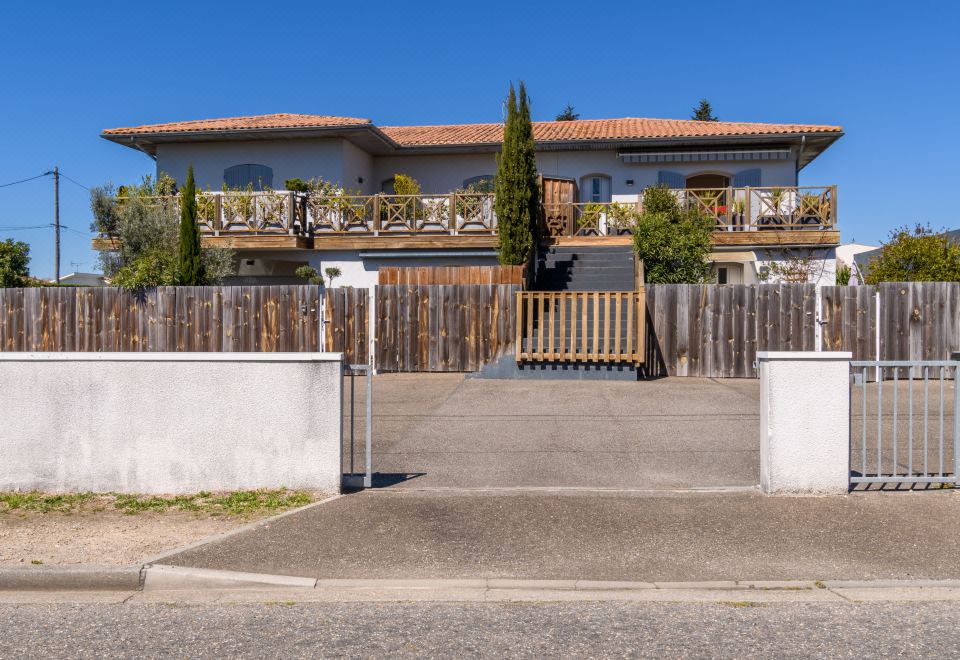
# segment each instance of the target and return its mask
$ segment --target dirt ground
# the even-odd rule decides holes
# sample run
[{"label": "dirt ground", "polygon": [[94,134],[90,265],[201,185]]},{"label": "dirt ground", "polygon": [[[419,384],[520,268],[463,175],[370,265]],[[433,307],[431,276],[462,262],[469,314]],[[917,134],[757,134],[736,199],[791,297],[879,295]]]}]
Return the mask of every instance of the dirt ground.
[{"label": "dirt ground", "polygon": [[246,516],[213,516],[181,511],[145,512],[132,515],[116,511],[104,510],[67,513],[53,512],[0,512],[0,566],[28,566],[40,562],[44,565],[90,564],[132,564],[167,550],[171,550],[279,513],[273,510]]}]

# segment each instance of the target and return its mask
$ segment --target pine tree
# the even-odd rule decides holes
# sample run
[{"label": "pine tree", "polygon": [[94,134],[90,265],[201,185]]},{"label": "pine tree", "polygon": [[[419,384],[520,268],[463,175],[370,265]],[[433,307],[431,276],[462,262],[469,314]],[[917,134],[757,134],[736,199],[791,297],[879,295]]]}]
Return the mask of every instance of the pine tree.
[{"label": "pine tree", "polygon": [[181,192],[181,214],[179,232],[179,262],[180,284],[184,286],[195,286],[200,284],[202,279],[201,243],[199,226],[197,222],[196,190],[192,164],[188,169],[186,182]]},{"label": "pine tree", "polygon": [[698,107],[694,108],[691,119],[699,121],[708,121],[712,122],[719,121],[717,117],[713,116],[711,105],[707,99],[701,99],[699,103]]},{"label": "pine tree", "polygon": [[537,178],[534,140],[528,98],[522,81],[517,95],[511,83],[507,103],[507,113],[502,150],[497,156],[497,172],[495,180],[495,209],[498,225],[498,254],[500,263],[506,265],[522,265],[527,261],[533,248],[539,215],[540,195]]},{"label": "pine tree", "polygon": [[574,106],[568,103],[562,112],[556,116],[555,121],[572,121],[580,119],[580,114],[575,112]]}]

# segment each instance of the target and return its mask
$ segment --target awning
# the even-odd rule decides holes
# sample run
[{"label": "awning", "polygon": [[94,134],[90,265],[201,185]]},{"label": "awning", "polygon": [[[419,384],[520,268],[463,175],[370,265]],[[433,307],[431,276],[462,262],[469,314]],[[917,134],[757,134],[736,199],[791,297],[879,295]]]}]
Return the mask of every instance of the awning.
[{"label": "awning", "polygon": [[696,151],[648,152],[619,152],[619,156],[624,163],[631,164],[694,162],[785,160],[790,158],[790,149],[724,150]]},{"label": "awning", "polygon": [[740,251],[738,252],[713,252],[708,256],[708,260],[715,262],[756,262],[756,254],[752,251]]}]

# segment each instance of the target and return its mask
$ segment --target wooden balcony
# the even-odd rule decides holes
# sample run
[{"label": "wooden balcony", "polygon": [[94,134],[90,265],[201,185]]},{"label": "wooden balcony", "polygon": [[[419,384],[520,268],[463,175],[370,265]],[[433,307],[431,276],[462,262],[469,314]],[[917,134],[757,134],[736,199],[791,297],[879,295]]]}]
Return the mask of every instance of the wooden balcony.
[{"label": "wooden balcony", "polygon": [[[198,220],[205,243],[239,249],[314,249],[319,250],[425,248],[484,248],[496,246],[497,225],[493,194],[456,192],[443,195],[311,195],[287,191],[203,193],[198,195]],[[681,189],[673,191],[681,205],[712,219],[716,228],[714,244],[719,246],[774,245],[838,245],[839,233],[836,229],[836,186],[767,188]],[[573,245],[630,244],[632,214],[643,209],[642,194],[606,203],[568,203],[544,205],[540,231],[546,243]],[[110,249],[110,238],[94,239],[94,249]],[[177,205],[177,198],[157,198],[157,203]]]}]

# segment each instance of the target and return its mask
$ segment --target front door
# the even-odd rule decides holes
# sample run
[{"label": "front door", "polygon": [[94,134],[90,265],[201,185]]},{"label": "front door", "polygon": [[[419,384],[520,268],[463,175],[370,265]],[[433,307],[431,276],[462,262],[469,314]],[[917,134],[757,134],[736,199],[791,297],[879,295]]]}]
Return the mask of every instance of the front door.
[{"label": "front door", "polygon": [[577,200],[577,186],[575,180],[559,178],[543,177],[542,178],[544,224],[546,236],[568,236],[573,235],[574,227],[574,204]]}]

